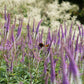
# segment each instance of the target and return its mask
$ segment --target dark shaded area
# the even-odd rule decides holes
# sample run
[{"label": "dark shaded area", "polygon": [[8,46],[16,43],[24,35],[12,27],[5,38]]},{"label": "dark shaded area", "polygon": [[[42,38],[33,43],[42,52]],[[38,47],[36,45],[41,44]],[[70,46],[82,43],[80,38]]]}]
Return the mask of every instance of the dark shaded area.
[{"label": "dark shaded area", "polygon": [[81,23],[84,24],[84,0],[63,0],[59,0],[59,4],[63,3],[61,2],[64,1],[68,1],[72,4],[77,4],[79,6],[79,10],[74,12],[72,12],[72,16],[77,15],[77,19],[80,20]]}]

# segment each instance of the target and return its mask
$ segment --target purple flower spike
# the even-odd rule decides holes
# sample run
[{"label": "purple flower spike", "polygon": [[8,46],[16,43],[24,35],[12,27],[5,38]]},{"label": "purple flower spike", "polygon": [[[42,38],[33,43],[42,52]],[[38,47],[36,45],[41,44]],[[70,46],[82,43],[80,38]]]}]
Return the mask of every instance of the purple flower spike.
[{"label": "purple flower spike", "polygon": [[74,42],[75,34],[75,30],[74,32],[72,41],[73,40]]},{"label": "purple flower spike", "polygon": [[52,42],[52,41],[51,39],[49,47],[48,46],[47,50],[49,53],[51,48]]},{"label": "purple flower spike", "polygon": [[50,28],[49,27],[48,34],[48,39],[51,40],[52,40],[50,32]]},{"label": "purple flower spike", "polygon": [[67,31],[66,28],[66,24],[64,22],[65,34],[65,38],[66,36]]},{"label": "purple flower spike", "polygon": [[62,33],[62,38],[64,38],[64,36],[62,24],[60,25]]},{"label": "purple flower spike", "polygon": [[8,32],[10,24],[10,14],[8,14],[7,25],[6,30],[6,34]]},{"label": "purple flower spike", "polygon": [[55,76],[55,66],[54,62],[52,49],[50,49],[50,55],[51,67],[51,80],[52,84],[54,83],[55,84],[56,81]]},{"label": "purple flower spike", "polygon": [[75,47],[75,53],[78,49],[78,44],[79,34],[78,34]]},{"label": "purple flower spike", "polygon": [[27,33],[29,39],[30,36],[29,35],[29,29],[30,27],[28,23],[27,27],[28,35]]},{"label": "purple flower spike", "polygon": [[22,23],[24,21],[20,21],[19,24],[17,32],[17,38],[21,35]]},{"label": "purple flower spike", "polygon": [[43,31],[43,29],[42,29],[40,37],[40,43],[42,43]]},{"label": "purple flower spike", "polygon": [[81,37],[81,32],[80,27],[78,24],[79,34]]},{"label": "purple flower spike", "polygon": [[60,45],[62,45],[61,48],[61,55],[62,67],[63,76],[62,80],[63,78],[63,83],[61,84],[70,84],[68,78],[67,73],[67,69],[64,56],[63,53],[64,53],[63,48],[63,44]]},{"label": "purple flower spike", "polygon": [[81,24],[82,30],[82,37],[84,37],[84,29],[82,25]]},{"label": "purple flower spike", "polygon": [[33,25],[33,33],[34,31],[35,24],[35,20],[34,18]]},{"label": "purple flower spike", "polygon": [[52,35],[52,39],[54,44],[56,43],[56,33],[53,33]]},{"label": "purple flower spike", "polygon": [[27,32],[28,34],[27,35],[29,39],[29,34],[30,30],[29,32],[30,26],[29,25],[30,19],[31,18],[29,18],[27,26]]},{"label": "purple flower spike", "polygon": [[72,23],[69,31],[70,35],[72,35],[72,31],[73,21]]},{"label": "purple flower spike", "polygon": [[67,55],[69,58],[71,66],[71,70],[75,78],[79,76],[79,72],[78,68],[76,64],[73,56],[69,49],[66,47],[64,47],[65,51],[67,54]]},{"label": "purple flower spike", "polygon": [[12,25],[11,35],[11,39],[13,43],[15,39],[14,38],[14,25]]},{"label": "purple flower spike", "polygon": [[59,46],[60,42],[60,29],[59,27],[58,36],[58,41],[57,43]]},{"label": "purple flower spike", "polygon": [[50,32],[50,27],[48,30],[47,41],[46,39],[46,44],[50,44],[51,40],[52,40]]},{"label": "purple flower spike", "polygon": [[33,45],[31,33],[29,39],[28,44],[29,48],[32,49],[33,47],[33,46],[32,43]]},{"label": "purple flower spike", "polygon": [[38,34],[40,23],[41,25],[42,20],[40,20],[36,29],[36,34]]},{"label": "purple flower spike", "polygon": [[4,13],[5,22],[7,19],[6,8],[6,4],[5,6]]},{"label": "purple flower spike", "polygon": [[72,30],[73,22],[72,22],[69,32],[70,36],[69,34],[70,40],[72,36]]}]

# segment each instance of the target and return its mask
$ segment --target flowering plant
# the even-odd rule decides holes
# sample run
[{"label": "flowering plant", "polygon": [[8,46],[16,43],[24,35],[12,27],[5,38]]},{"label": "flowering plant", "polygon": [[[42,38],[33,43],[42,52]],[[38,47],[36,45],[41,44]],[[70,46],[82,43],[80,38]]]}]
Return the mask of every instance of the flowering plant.
[{"label": "flowering plant", "polygon": [[[10,18],[10,14],[7,15],[6,10],[6,6],[5,9],[5,14],[4,12],[5,23],[3,27],[2,26],[3,33],[1,30],[0,34],[1,38],[0,43],[0,75],[0,83],[4,83],[5,84],[10,83],[15,84],[13,83],[25,84],[29,84],[33,83],[34,84],[41,83],[50,84],[73,84],[82,84],[83,80],[84,68],[83,62],[84,64],[84,28],[83,26],[78,24],[78,31],[77,35],[76,33],[77,32],[72,29],[73,25],[73,22],[71,25],[69,29],[69,31],[67,31],[67,27],[65,22],[64,25],[64,27],[61,23],[59,28],[52,32],[51,33],[50,28],[48,29],[47,38],[43,38],[43,34],[44,30],[42,30],[40,34],[39,29],[39,27],[42,21],[41,19],[35,29],[35,19],[33,22],[33,27],[30,26],[30,20],[29,18],[26,30],[26,33],[22,33],[23,25],[22,27],[23,21],[22,19],[19,20],[19,24],[17,29],[16,26],[16,18],[12,25],[9,23],[11,22]],[[42,44],[43,46],[39,45]],[[72,32],[74,31],[74,33]]]}]

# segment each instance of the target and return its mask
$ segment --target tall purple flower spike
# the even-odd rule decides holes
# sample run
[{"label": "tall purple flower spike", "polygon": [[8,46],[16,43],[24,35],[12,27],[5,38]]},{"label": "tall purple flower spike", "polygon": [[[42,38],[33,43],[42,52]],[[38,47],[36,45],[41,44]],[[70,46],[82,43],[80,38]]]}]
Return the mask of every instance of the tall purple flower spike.
[{"label": "tall purple flower spike", "polygon": [[78,24],[79,34],[81,37],[81,30],[79,25]]},{"label": "tall purple flower spike", "polygon": [[52,41],[51,39],[49,47],[48,46],[47,50],[49,53],[51,48],[52,42]]},{"label": "tall purple flower spike", "polygon": [[7,24],[6,29],[6,34],[8,32],[10,25],[10,14],[8,14]]},{"label": "tall purple flower spike", "polygon": [[63,43],[60,45],[62,45],[61,48],[61,57],[62,65],[62,69],[63,77],[62,75],[63,83],[61,84],[70,84],[68,78],[67,73],[67,69],[65,61],[65,58],[63,54],[64,54],[63,47]]},{"label": "tall purple flower spike", "polygon": [[7,19],[6,8],[6,4],[5,6],[4,13],[5,22]]},{"label": "tall purple flower spike", "polygon": [[33,31],[31,32],[34,32],[35,26],[35,20],[34,18],[33,25]]},{"label": "tall purple flower spike", "polygon": [[40,23],[41,25],[42,20],[40,20],[37,26],[36,30],[36,34],[38,34]]},{"label": "tall purple flower spike", "polygon": [[43,31],[43,30],[42,28],[41,35],[38,37],[40,37],[39,40],[40,38],[40,43],[42,43]]},{"label": "tall purple flower spike", "polygon": [[75,35],[75,30],[73,36],[72,40],[74,41]]},{"label": "tall purple flower spike", "polygon": [[28,23],[27,28],[28,33],[27,31],[28,34],[27,35],[29,40],[30,35],[29,34],[29,29],[30,27]]},{"label": "tall purple flower spike", "polygon": [[60,29],[59,27],[58,35],[58,39],[57,43],[59,46],[60,42]]},{"label": "tall purple flower spike", "polygon": [[78,68],[76,64],[73,56],[69,49],[66,47],[64,47],[65,51],[66,52],[68,57],[69,57],[70,63],[71,67],[70,65],[71,69],[71,70],[75,78],[78,76],[79,76],[79,72]]},{"label": "tall purple flower spike", "polygon": [[69,31],[70,37],[72,37],[72,31],[73,21],[72,23]]},{"label": "tall purple flower spike", "polygon": [[55,66],[54,62],[52,49],[50,49],[50,55],[51,67],[51,80],[52,84],[56,81],[55,76]]},{"label": "tall purple flower spike", "polygon": [[84,29],[82,25],[81,24],[82,30],[82,36],[84,39]]},{"label": "tall purple flower spike", "polygon": [[32,49],[33,47],[33,45],[31,33],[30,34],[28,44],[29,48]]},{"label": "tall purple flower spike", "polygon": [[11,39],[13,43],[15,39],[14,38],[14,25],[12,25],[11,34]]},{"label": "tall purple flower spike", "polygon": [[78,34],[75,47],[75,53],[78,49],[78,44],[79,34]]},{"label": "tall purple flower spike", "polygon": [[61,27],[62,35],[62,40],[64,38],[64,34],[62,24],[59,26]]},{"label": "tall purple flower spike", "polygon": [[50,44],[51,40],[52,40],[50,31],[50,27],[48,30],[48,32],[46,42],[46,44]]},{"label": "tall purple flower spike", "polygon": [[57,41],[56,34],[56,30],[55,33],[52,34],[52,39],[54,44],[56,44],[56,39]]},{"label": "tall purple flower spike", "polygon": [[64,24],[65,32],[64,33],[66,38],[67,31],[65,21]]},{"label": "tall purple flower spike", "polygon": [[30,30],[29,21],[30,23],[30,18],[29,18],[27,26],[27,32],[28,40],[30,36],[29,37]]},{"label": "tall purple flower spike", "polygon": [[21,35],[22,23],[23,22],[22,19],[19,23],[19,24],[17,32],[17,38]]}]

